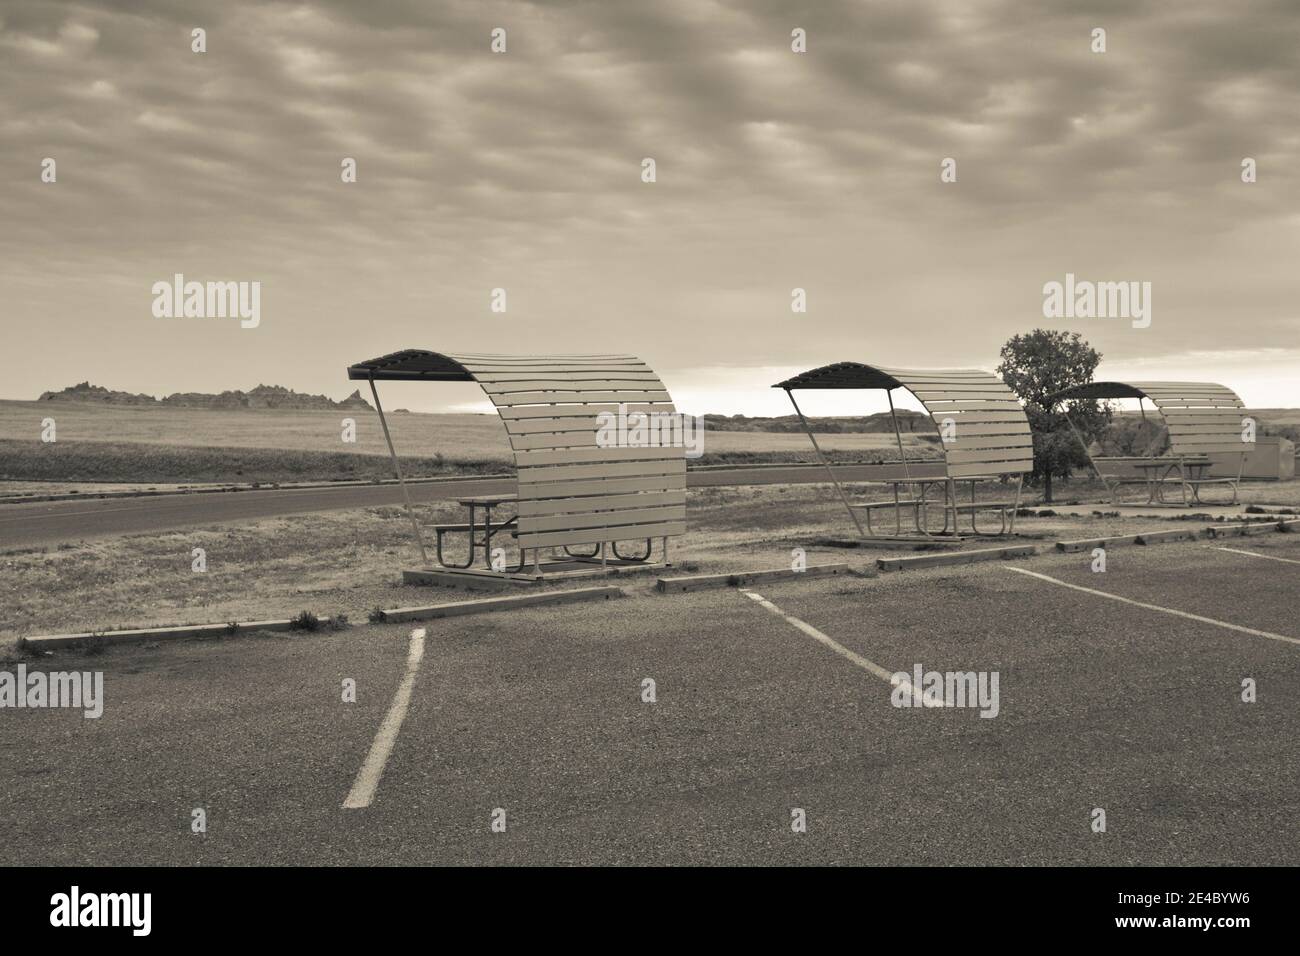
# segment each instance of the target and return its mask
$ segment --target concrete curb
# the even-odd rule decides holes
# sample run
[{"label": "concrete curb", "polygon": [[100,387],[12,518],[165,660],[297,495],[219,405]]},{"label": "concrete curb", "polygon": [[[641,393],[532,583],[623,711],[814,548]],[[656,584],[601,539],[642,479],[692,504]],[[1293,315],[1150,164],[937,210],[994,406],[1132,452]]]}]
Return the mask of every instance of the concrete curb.
[{"label": "concrete curb", "polygon": [[1097,548],[1105,549],[1111,547],[1137,544],[1138,535],[1125,535],[1121,536],[1105,537],[1056,542],[1055,547],[1056,552],[1075,552],[1090,551]]},{"label": "concrete curb", "polygon": [[[27,648],[46,649],[74,645],[89,641],[102,641],[116,645],[138,643],[154,640],[172,640],[202,637],[217,637],[257,631],[293,631],[292,621],[288,619],[219,624],[189,625],[27,637],[19,639]],[[320,627],[328,629],[331,618],[319,618]]]},{"label": "concrete curb", "polygon": [[739,586],[761,581],[846,574],[850,567],[845,563],[809,565],[804,571],[796,571],[791,568],[658,578],[655,588],[662,593],[681,593],[711,588],[730,586]]},{"label": "concrete curb", "polygon": [[524,607],[565,604],[598,599],[607,599],[625,596],[621,588],[614,586],[603,586],[562,591],[479,599],[428,606],[401,608],[381,611],[384,623],[463,616]]},{"label": "concrete curb", "polygon": [[1139,545],[1146,545],[1180,541],[1194,541],[1210,535],[1207,529],[1178,529],[1168,531],[1148,532],[1137,535],[1135,543]]},{"label": "concrete curb", "polygon": [[985,561],[1031,556],[1038,553],[1040,549],[1035,545],[1017,545],[997,548],[893,558],[878,558],[876,564],[880,571],[899,571],[916,568],[956,566]]},{"label": "concrete curb", "polygon": [[[295,630],[291,618],[258,621],[174,626],[35,636],[17,639],[19,643],[31,649],[41,650],[73,646],[88,642],[102,642],[113,645],[124,645],[144,642],[227,636],[258,631],[284,632]],[[381,623],[459,616],[530,606],[571,603],[578,601],[625,596],[621,588],[606,586],[563,591],[464,601],[426,607],[411,607],[383,611]],[[321,616],[317,630],[329,630],[333,619]]]},{"label": "concrete curb", "polygon": [[1265,533],[1276,533],[1282,530],[1282,522],[1263,521],[1211,526],[1208,530],[1208,537],[1216,538],[1259,535]]}]

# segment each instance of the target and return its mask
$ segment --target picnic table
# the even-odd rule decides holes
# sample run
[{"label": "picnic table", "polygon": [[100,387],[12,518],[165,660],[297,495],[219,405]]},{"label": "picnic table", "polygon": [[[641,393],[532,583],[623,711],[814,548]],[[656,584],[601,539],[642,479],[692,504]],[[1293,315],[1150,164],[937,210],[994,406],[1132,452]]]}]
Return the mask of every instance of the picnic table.
[{"label": "picnic table", "polygon": [[[1063,406],[1068,423],[1115,506],[1121,503],[1117,494],[1124,484],[1146,484],[1148,494],[1147,505],[1165,504],[1164,485],[1177,482],[1180,486],[1183,507],[1204,504],[1200,496],[1201,485],[1220,484],[1231,487],[1233,505],[1237,501],[1246,459],[1253,447],[1253,432],[1247,437],[1249,419],[1243,402],[1232,389],[1214,382],[1111,382],[1092,382],[1067,388],[1046,398],[1049,407]],[[1136,399],[1143,421],[1147,417],[1142,402],[1149,401],[1158,409],[1165,426],[1145,454],[1136,460],[1093,455],[1088,441],[1071,420],[1069,401]],[[1224,455],[1237,455],[1236,476],[1209,476],[1211,454],[1222,463]],[[1119,471],[1107,474],[1102,465],[1129,464],[1139,474],[1134,477]],[[1168,451],[1157,457],[1154,451],[1167,432]]]},{"label": "picnic table", "polygon": [[[1148,504],[1166,503],[1164,496],[1164,485],[1171,480],[1177,480],[1184,488],[1190,488],[1192,503],[1202,503],[1199,497],[1199,485],[1208,482],[1208,471],[1212,463],[1208,457],[1175,459],[1171,458],[1158,458],[1134,463],[1134,467],[1142,472],[1148,488]],[[1168,476],[1177,471],[1180,477],[1173,479]]]},{"label": "picnic table", "polygon": [[[994,476],[968,476],[958,477],[932,476],[915,478],[887,479],[878,483],[893,487],[893,501],[858,503],[851,506],[866,514],[868,534],[876,534],[871,521],[872,511],[893,507],[895,514],[895,535],[902,535],[902,513],[905,507],[911,509],[913,526],[919,535],[928,536],[934,534],[927,529],[926,515],[930,488],[937,485],[943,488],[951,483],[953,493],[951,503],[945,491],[941,499],[945,523],[938,534],[947,534],[949,529],[949,511],[953,512],[953,532],[956,533],[956,514],[962,512],[970,513],[972,532],[979,535],[975,514],[980,511],[998,511],[1003,521],[999,534],[1005,534],[1008,526],[1007,513],[1017,507],[1013,501],[977,502],[975,491],[978,482],[991,480]],[[970,502],[958,502],[957,486],[968,485],[970,492]],[[899,493],[902,488],[908,488],[908,500],[904,500]]]},{"label": "picnic table", "polygon": [[[492,495],[478,495],[457,499],[457,503],[468,510],[468,521],[460,523],[434,525],[437,559],[443,567],[461,570],[469,568],[474,564],[477,546],[481,545],[484,552],[484,565],[488,569],[493,571],[491,559],[492,550],[491,543],[494,536],[504,531],[511,532],[517,525],[517,515],[513,515],[494,525],[492,521],[492,509],[517,502],[517,495],[513,493]],[[449,532],[464,532],[468,534],[469,552],[464,563],[456,563],[447,560],[443,552],[444,535]],[[481,509],[482,515],[481,526],[476,522],[476,515]],[[523,559],[521,554],[521,568]]]}]

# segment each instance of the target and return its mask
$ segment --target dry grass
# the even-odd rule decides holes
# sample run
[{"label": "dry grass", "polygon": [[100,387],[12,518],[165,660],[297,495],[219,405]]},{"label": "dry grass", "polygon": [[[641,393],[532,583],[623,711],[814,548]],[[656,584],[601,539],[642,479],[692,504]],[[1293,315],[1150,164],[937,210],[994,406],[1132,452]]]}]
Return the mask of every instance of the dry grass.
[{"label": "dry grass", "polygon": [[[269,410],[265,409],[217,410],[0,401],[0,438],[40,444],[40,421],[47,416],[56,419],[58,442],[139,443],[183,447],[267,449],[385,456],[387,451],[377,414],[365,411]],[[511,454],[504,428],[496,414],[458,414],[388,413],[394,443],[400,453],[471,460],[485,459],[510,460]],[[705,452],[808,452],[808,440],[803,434],[710,431],[706,435]],[[893,450],[893,435],[869,433],[819,435],[824,447],[846,450]],[[355,445],[341,442],[343,418],[354,418],[357,426]],[[910,448],[926,444],[910,434],[903,439]]]},{"label": "dry grass", "polygon": [[[225,410],[81,405],[73,403],[53,403],[0,401],[0,438],[40,443],[40,421],[46,417],[55,418],[59,443],[105,442],[150,444],[183,447],[267,449],[387,456],[387,451],[377,415],[366,410],[281,410],[257,409]],[[389,425],[399,452],[430,457],[437,453],[467,459],[496,457],[506,461],[510,451],[502,423],[496,415],[389,413]],[[356,443],[346,445],[342,440],[342,420],[349,417],[357,421]]]},{"label": "dry grass", "polygon": [[[402,586],[399,571],[419,563],[403,511],[387,507],[303,515],[223,527],[138,535],[55,547],[0,550],[0,632],[5,638],[57,632],[110,630],[132,626],[222,622],[289,616],[307,607],[319,616],[345,614],[354,622],[364,622],[372,609],[458,599],[462,592]],[[702,487],[689,493],[689,534],[671,542],[671,558],[680,571],[725,572],[785,566],[794,547],[804,547],[810,561],[844,561],[865,568],[884,552],[845,550],[815,543],[832,537],[852,538],[853,527],[829,486]],[[1097,505],[1098,517],[1022,517],[1017,530],[1037,540],[1134,533],[1151,527],[1152,519],[1123,519],[1105,516],[1109,506]],[[459,515],[456,504],[420,506],[422,520],[431,523]],[[196,546],[206,550],[208,572],[193,573],[191,552]],[[628,588],[650,588],[653,574],[619,579]],[[1081,497],[1086,486],[1070,487],[1061,499]],[[1300,484],[1281,486],[1294,498]],[[850,492],[861,498],[865,489],[853,486]]]},{"label": "dry grass", "polygon": [[[183,409],[0,401],[0,480],[16,482],[125,484],[271,483],[389,478],[392,472],[378,417],[372,412]],[[497,472],[513,468],[513,459],[502,423],[495,415],[390,413],[389,426],[406,474],[413,476]],[[702,464],[813,460],[811,445],[803,434],[755,432],[706,432]],[[870,433],[819,435],[822,446],[835,458],[874,461],[898,457],[892,435]],[[937,445],[909,434],[903,438],[909,457],[934,457]],[[41,420],[54,417],[58,441],[49,444],[39,441]],[[356,443],[342,442],[342,421],[349,416],[356,421]]]}]

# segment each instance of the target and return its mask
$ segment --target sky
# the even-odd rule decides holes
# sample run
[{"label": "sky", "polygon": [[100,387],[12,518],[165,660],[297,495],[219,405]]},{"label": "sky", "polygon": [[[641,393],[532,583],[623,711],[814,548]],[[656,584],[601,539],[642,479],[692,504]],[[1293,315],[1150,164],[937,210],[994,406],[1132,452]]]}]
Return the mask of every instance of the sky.
[{"label": "sky", "polygon": [[[789,404],[771,384],[806,368],[847,360],[890,366],[993,368],[1008,337],[1038,327],[1077,330],[1104,355],[1098,377],[1222,381],[1253,407],[1300,406],[1300,269],[1300,9],[1290,0],[1139,2],[751,0],[407,0],[343,3],[0,0],[0,315],[5,371],[0,398],[25,399],[81,381],[132,392],[219,391],[264,383],[344,397],[348,364],[403,348],[504,353],[632,352],[658,370],[682,411],[784,415]],[[1151,320],[1044,317],[1044,284],[1078,280],[1151,283]],[[155,282],[260,282],[260,321],[155,316]],[[425,411],[484,407],[475,386],[392,385],[384,404]],[[881,394],[806,392],[810,414],[878,412]],[[1255,160],[1257,182],[1242,182],[1243,159]],[[793,289],[805,290],[807,312],[792,312]],[[356,182],[343,182],[343,159],[356,160]],[[506,312],[490,309],[496,288],[506,290]],[[206,52],[193,52],[193,29],[205,30]],[[494,29],[505,30],[505,53],[492,52]],[[941,180],[944,159],[955,160],[956,181]],[[793,30],[805,31],[806,53],[792,50]],[[655,160],[655,182],[643,182],[644,159]]]}]

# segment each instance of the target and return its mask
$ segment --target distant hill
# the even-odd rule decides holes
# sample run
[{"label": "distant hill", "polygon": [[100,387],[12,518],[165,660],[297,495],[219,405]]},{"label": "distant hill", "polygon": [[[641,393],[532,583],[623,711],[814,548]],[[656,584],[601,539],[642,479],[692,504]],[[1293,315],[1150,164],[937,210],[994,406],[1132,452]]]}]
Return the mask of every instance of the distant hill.
[{"label": "distant hill", "polygon": [[161,399],[145,394],[136,394],[113,390],[83,382],[57,392],[47,391],[40,396],[39,401],[132,406],[228,409],[371,409],[370,404],[356,391],[342,401],[336,401],[324,395],[303,394],[280,386],[259,385],[247,392],[236,390],[218,394],[200,393],[174,393]]},{"label": "distant hill", "polygon": [[[801,433],[805,430],[797,416],[753,417],[735,415],[705,414],[705,427],[708,431]],[[816,433],[893,433],[894,427],[890,413],[882,412],[868,416],[856,417],[809,417],[808,422]],[[900,408],[897,412],[900,432],[930,434],[936,428],[928,415]]]}]

